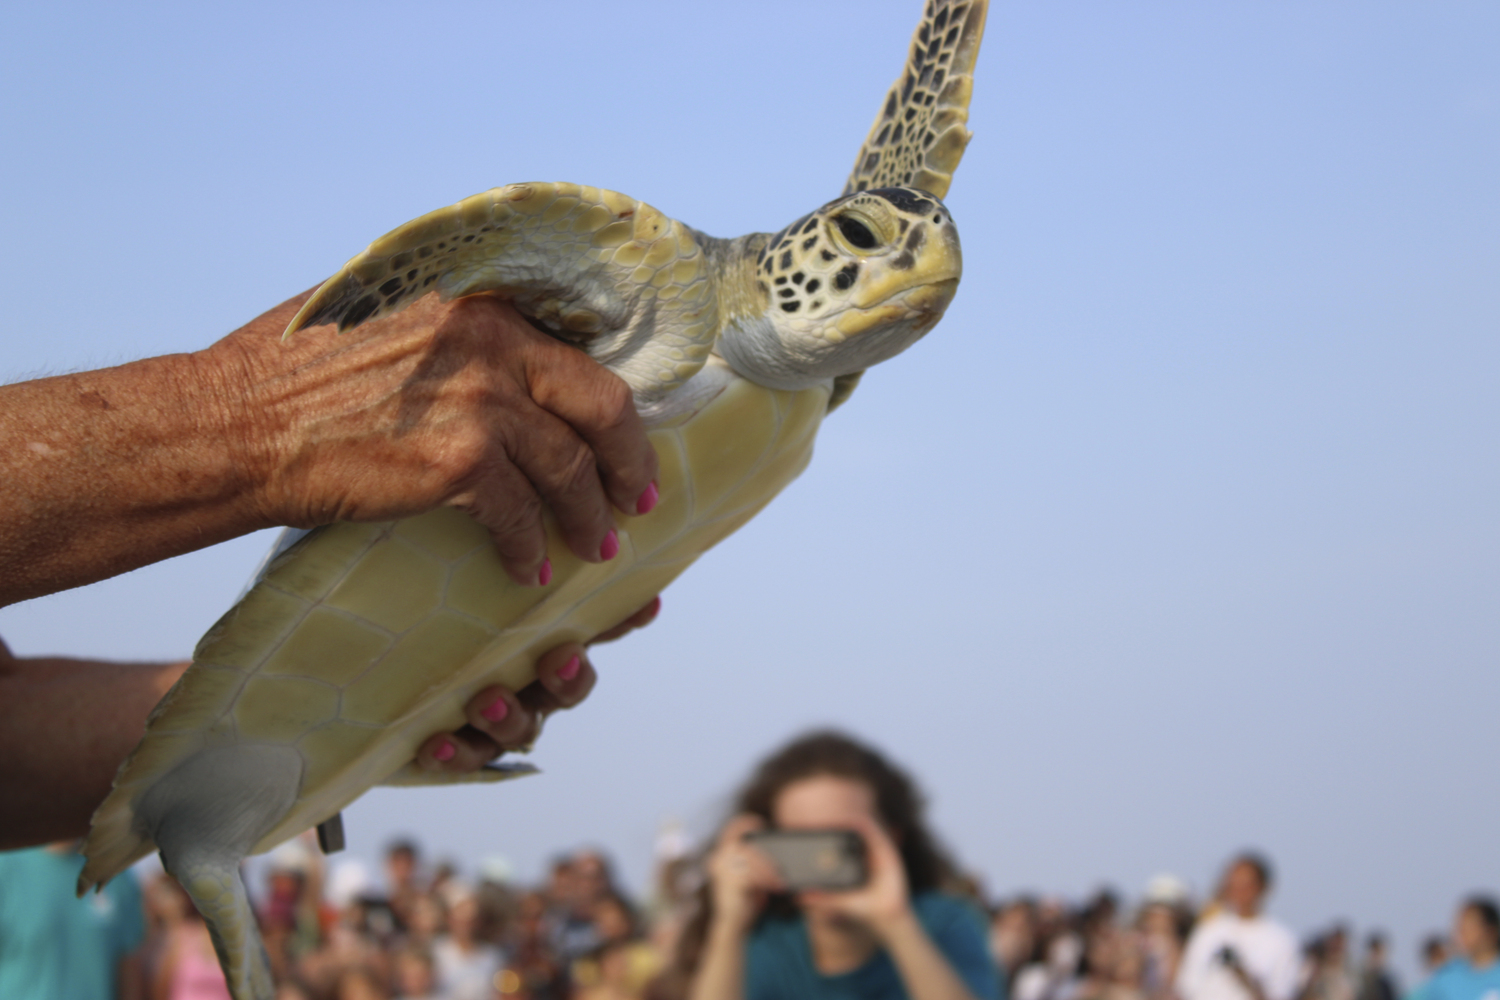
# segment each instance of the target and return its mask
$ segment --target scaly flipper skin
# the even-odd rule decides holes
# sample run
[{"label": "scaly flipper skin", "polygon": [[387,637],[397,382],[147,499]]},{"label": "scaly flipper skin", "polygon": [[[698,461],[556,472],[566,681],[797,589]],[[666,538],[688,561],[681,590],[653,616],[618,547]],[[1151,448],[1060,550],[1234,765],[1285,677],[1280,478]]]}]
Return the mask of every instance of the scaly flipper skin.
[{"label": "scaly flipper skin", "polygon": [[[924,17],[913,34],[907,64],[891,88],[860,151],[843,194],[896,185],[915,187],[944,199],[972,133],[966,128],[975,67],[987,14],[988,0],[928,0]],[[855,372],[837,378],[829,404],[830,412],[847,401],[857,386],[864,372]]]},{"label": "scaly flipper skin", "polygon": [[702,249],[689,229],[653,207],[617,192],[573,184],[536,182],[494,188],[404,224],[373,243],[324,283],[291,321],[287,336],[307,327],[337,322],[340,332],[397,311],[434,289],[447,299],[484,292],[500,293],[546,329],[583,347],[594,359],[614,369],[646,402],[669,393],[697,372],[711,351],[716,331],[717,303]]},{"label": "scaly flipper skin", "polygon": [[893,186],[915,187],[943,199],[972,133],[966,127],[976,61],[987,14],[988,0],[928,0],[925,16],[913,36],[907,65],[892,87],[857,158],[843,193]]}]

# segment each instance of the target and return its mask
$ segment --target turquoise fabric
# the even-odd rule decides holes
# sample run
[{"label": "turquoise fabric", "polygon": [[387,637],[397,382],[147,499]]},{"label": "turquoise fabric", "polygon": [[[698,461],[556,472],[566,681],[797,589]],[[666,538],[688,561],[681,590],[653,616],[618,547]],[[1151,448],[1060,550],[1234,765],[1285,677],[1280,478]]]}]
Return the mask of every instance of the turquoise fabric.
[{"label": "turquoise fabric", "polygon": [[1482,969],[1477,969],[1465,959],[1458,959],[1448,963],[1436,972],[1422,990],[1423,1000],[1500,1000],[1500,961],[1494,962]]},{"label": "turquoise fabric", "polygon": [[[889,955],[882,950],[862,966],[845,974],[822,976],[814,967],[809,940],[801,917],[793,919],[765,919],[758,924],[749,941],[746,963],[746,1000],[908,1000],[909,996]],[[924,893],[912,900],[912,908],[925,931],[977,1000],[1004,1000],[997,969],[987,950],[985,923],[977,910],[963,899],[936,893]]]},{"label": "turquoise fabric", "polygon": [[85,861],[80,855],[39,848],[0,854],[0,996],[8,1000],[106,1000],[115,996],[116,972],[120,960],[140,946],[146,932],[141,893],[131,872],[116,877],[101,894],[75,898],[75,883]]}]

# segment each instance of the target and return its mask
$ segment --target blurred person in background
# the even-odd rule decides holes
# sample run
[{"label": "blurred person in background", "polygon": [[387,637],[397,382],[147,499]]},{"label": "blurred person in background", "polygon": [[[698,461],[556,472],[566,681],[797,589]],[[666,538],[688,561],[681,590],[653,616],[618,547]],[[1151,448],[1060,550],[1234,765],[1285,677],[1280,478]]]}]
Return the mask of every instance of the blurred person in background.
[{"label": "blurred person in background", "polygon": [[1031,961],[1036,948],[1037,938],[1037,921],[1035,900],[1025,895],[995,907],[990,924],[989,946],[1008,992],[1019,970]]},{"label": "blurred person in background", "polygon": [[1300,994],[1303,1000],[1356,1000],[1357,983],[1348,966],[1347,954],[1348,931],[1343,925],[1336,925],[1316,940],[1308,950],[1308,959],[1304,971],[1304,984]]},{"label": "blurred person in background", "polygon": [[141,950],[146,933],[142,894],[132,871],[123,872],[96,893],[77,899],[76,882],[85,862],[74,841],[68,841],[41,848],[0,853],[0,998],[10,1000],[144,1000],[146,995]]},{"label": "blurred person in background", "polygon": [[270,855],[266,894],[258,914],[263,939],[274,975],[280,981],[290,978],[299,960],[322,947],[326,928],[333,924],[337,914],[325,908],[323,897],[324,869],[322,858],[311,830],[277,847]]},{"label": "blurred person in background", "polygon": [[350,966],[339,973],[332,996],[333,1000],[391,1000],[391,994],[385,985],[386,977],[371,968],[363,966]]},{"label": "blurred person in background", "polygon": [[1441,934],[1430,934],[1423,941],[1420,951],[1424,978],[1407,994],[1407,1000],[1418,1000],[1423,995],[1430,980],[1449,960],[1449,947],[1445,936]]},{"label": "blurred person in background", "polygon": [[151,978],[150,1000],[230,1000],[230,994],[205,922],[175,879],[165,873],[154,883],[153,889],[171,894],[175,899],[176,920],[172,920]]},{"label": "blurred person in background", "polygon": [[[919,1000],[993,1000],[1000,996],[999,976],[987,949],[984,920],[971,904],[944,891],[954,871],[924,824],[922,799],[911,780],[872,749],[838,733],[824,732],[801,737],[762,763],[737,798],[736,815],[725,825],[709,858],[702,910],[684,933],[675,970],[692,1000],[814,1000],[818,998],[909,997]],[[869,877],[863,887],[837,892],[782,893],[779,873],[768,857],[741,838],[754,829],[852,829],[865,841]]]},{"label": "blurred person in background", "polygon": [[1059,900],[1046,900],[1038,908],[1038,942],[1031,961],[1020,969],[1013,980],[1013,1000],[1071,1000],[1076,993],[1084,970],[1085,944],[1072,916]]},{"label": "blurred person in background", "polygon": [[398,931],[406,931],[410,911],[416,898],[423,893],[425,886],[419,885],[421,864],[420,849],[414,840],[403,838],[389,844],[385,852],[386,902],[395,918]]},{"label": "blurred person in background", "polygon": [[1162,875],[1151,879],[1136,918],[1142,961],[1142,989],[1149,1000],[1172,1000],[1175,996],[1175,983],[1182,956],[1193,925],[1188,885],[1172,875]]},{"label": "blurred person in background", "polygon": [[[405,1000],[447,1000],[448,994],[437,992],[433,957],[424,947],[409,944],[402,947],[394,957],[395,996]],[[493,989],[481,996],[488,1000],[495,995]]]},{"label": "blurred person in background", "polygon": [[1260,855],[1246,852],[1231,860],[1222,879],[1215,912],[1201,920],[1190,937],[1179,968],[1176,985],[1181,1000],[1294,1000],[1301,972],[1298,944],[1290,931],[1261,912],[1272,883],[1270,864]]},{"label": "blurred person in background", "polygon": [[1500,1000],[1500,912],[1493,897],[1472,896],[1462,904],[1455,918],[1452,939],[1457,955],[1434,974],[1420,993],[1422,1000]]},{"label": "blurred person in background", "polygon": [[1386,935],[1378,931],[1367,934],[1365,951],[1359,975],[1356,1000],[1399,1000],[1400,992],[1388,966]]},{"label": "blurred person in background", "polygon": [[641,1000],[648,986],[661,970],[662,962],[659,951],[643,936],[639,918],[630,903],[619,893],[611,892],[594,905],[594,919],[599,945],[592,955],[574,962],[572,976],[574,989],[573,1000]]},{"label": "blurred person in background", "polygon": [[496,993],[496,982],[505,965],[505,954],[497,945],[479,940],[478,933],[481,921],[480,898],[472,891],[462,890],[452,894],[452,902],[448,911],[448,933],[436,939],[431,946],[437,990],[446,1000],[490,1000]]},{"label": "blurred person in background", "polygon": [[548,896],[540,892],[531,892],[522,896],[518,907],[516,943],[509,970],[515,974],[517,987],[516,995],[527,1000],[566,1000],[568,991],[565,973],[551,946],[549,927]]}]

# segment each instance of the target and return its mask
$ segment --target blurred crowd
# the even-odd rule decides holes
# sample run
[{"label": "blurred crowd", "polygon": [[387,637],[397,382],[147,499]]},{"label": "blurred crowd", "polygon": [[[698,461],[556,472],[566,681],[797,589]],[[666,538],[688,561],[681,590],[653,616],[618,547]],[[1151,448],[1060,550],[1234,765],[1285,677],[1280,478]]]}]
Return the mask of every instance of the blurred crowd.
[{"label": "blurred crowd", "polygon": [[[542,886],[519,886],[493,861],[465,879],[452,863],[431,864],[415,841],[389,845],[381,878],[348,861],[329,864],[310,842],[293,842],[271,855],[260,886],[258,916],[283,1000],[669,1000],[674,991],[666,971],[702,886],[701,864],[679,845],[661,855],[649,899],[637,902],[621,889],[607,855],[588,849],[556,858]],[[973,883],[967,888],[971,901],[989,915],[989,945],[1011,1000],[1216,1000],[1236,996],[1213,985],[1216,972],[1236,981],[1251,1000],[1448,1000],[1419,982],[1404,990],[1388,967],[1388,941],[1376,930],[1356,942],[1349,927],[1336,923],[1303,942],[1233,937],[1261,918],[1258,904],[1270,887],[1269,866],[1251,854],[1231,860],[1222,883],[1205,903],[1196,902],[1183,881],[1160,876],[1131,904],[1107,889],[1076,905],[1056,897],[1024,895],[986,905]],[[138,898],[145,919],[115,994],[129,1000],[205,1000],[228,997],[205,926],[171,876],[158,872],[145,877]],[[1452,936],[1435,933],[1419,946],[1427,976],[1464,955],[1496,944],[1493,903],[1478,897],[1462,904]],[[1214,928],[1227,919],[1234,926],[1216,938]],[[1293,949],[1292,963],[1272,953]]]}]

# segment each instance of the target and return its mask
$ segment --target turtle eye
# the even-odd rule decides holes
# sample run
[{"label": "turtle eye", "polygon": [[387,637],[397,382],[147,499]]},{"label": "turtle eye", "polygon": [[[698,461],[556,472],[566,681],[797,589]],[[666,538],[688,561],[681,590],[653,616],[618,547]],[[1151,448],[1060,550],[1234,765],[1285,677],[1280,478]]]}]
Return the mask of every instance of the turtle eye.
[{"label": "turtle eye", "polygon": [[847,215],[840,215],[834,221],[842,236],[852,247],[863,250],[875,249],[878,245],[878,240],[869,227],[859,220]]}]

